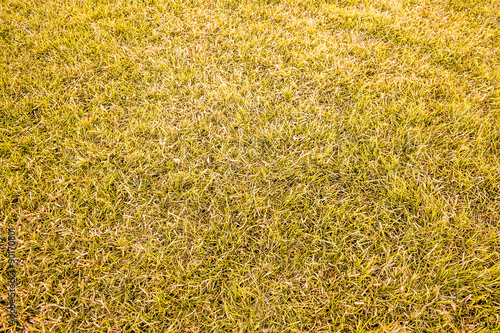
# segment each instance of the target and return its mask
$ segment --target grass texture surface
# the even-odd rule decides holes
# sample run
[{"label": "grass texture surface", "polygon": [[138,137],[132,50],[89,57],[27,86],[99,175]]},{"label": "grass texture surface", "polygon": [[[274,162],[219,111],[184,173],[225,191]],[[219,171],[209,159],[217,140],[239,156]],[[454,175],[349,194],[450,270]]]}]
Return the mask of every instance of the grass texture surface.
[{"label": "grass texture surface", "polygon": [[61,1],[1,0],[0,5],[0,224],[2,246],[0,327],[8,328],[6,228],[15,227],[18,239],[18,298],[20,330],[27,332],[500,332],[500,2],[495,0],[223,1],[196,0],[120,1]]}]

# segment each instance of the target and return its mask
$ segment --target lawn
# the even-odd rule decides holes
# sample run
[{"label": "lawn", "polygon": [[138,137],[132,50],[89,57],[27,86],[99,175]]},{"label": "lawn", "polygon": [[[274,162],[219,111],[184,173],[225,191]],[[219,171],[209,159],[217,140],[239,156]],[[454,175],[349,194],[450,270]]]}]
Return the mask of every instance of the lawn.
[{"label": "lawn", "polygon": [[500,332],[500,0],[451,0],[239,1],[233,0],[67,1],[1,0],[0,5],[0,222],[2,253],[0,284],[0,329],[8,330],[7,227],[14,227],[18,241],[18,331],[31,332]]}]

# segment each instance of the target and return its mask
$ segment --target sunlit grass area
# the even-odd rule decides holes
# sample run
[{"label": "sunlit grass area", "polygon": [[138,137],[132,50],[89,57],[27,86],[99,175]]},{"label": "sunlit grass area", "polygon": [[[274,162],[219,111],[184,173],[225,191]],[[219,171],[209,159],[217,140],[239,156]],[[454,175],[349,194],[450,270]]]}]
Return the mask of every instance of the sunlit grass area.
[{"label": "sunlit grass area", "polygon": [[0,2],[0,224],[2,232],[1,327],[8,328],[6,229],[13,225],[17,232],[19,330],[31,332],[500,332],[500,0],[221,1],[58,1],[4,0]]}]

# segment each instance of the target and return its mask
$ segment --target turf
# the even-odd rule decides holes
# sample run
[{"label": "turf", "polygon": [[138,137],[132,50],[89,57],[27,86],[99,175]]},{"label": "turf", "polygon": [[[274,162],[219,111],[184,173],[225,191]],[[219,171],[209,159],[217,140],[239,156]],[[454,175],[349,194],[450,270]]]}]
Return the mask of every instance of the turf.
[{"label": "turf", "polygon": [[[75,1],[2,0],[0,4],[0,226],[5,251],[8,225],[17,228],[19,268],[18,300],[20,331],[34,332],[499,332],[500,324],[500,2],[496,0],[222,1]],[[7,329],[7,255],[2,251],[0,326]]]}]

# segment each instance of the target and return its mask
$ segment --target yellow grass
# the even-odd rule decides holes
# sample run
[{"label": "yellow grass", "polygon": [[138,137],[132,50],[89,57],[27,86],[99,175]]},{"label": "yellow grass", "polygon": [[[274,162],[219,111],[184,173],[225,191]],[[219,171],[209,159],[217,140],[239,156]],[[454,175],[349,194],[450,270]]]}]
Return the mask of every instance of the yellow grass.
[{"label": "yellow grass", "polygon": [[8,328],[7,227],[15,227],[18,240],[18,331],[34,332],[500,332],[500,2],[496,0],[250,1],[58,1],[4,0],[0,2],[0,220],[2,229],[1,328]]}]

